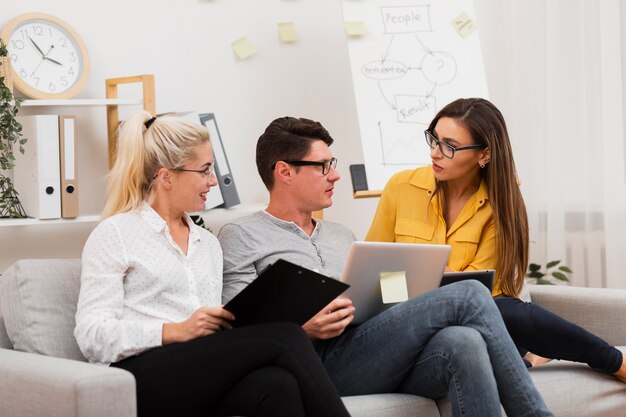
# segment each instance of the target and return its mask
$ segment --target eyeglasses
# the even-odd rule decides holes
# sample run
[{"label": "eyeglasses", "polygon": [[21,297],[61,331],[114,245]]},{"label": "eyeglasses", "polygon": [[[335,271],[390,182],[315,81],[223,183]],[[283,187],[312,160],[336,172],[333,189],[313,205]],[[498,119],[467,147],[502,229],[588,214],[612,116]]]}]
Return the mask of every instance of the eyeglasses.
[{"label": "eyeglasses", "polygon": [[330,172],[330,168],[335,169],[337,164],[337,159],[333,157],[329,160],[325,161],[314,161],[292,160],[285,160],[284,162],[290,165],[297,166],[322,166],[322,175],[326,175]]},{"label": "eyeglasses", "polygon": [[430,148],[434,150],[437,145],[441,153],[444,156],[451,159],[454,157],[456,151],[484,148],[488,146],[484,144],[476,144],[459,147],[455,147],[445,142],[441,141],[434,136],[428,129],[424,131],[426,141]]},{"label": "eyeglasses", "polygon": [[207,178],[209,178],[215,174],[215,171],[214,164],[210,164],[208,167],[202,170],[184,169],[182,168],[172,169],[172,171],[193,172],[199,173],[200,174]]}]

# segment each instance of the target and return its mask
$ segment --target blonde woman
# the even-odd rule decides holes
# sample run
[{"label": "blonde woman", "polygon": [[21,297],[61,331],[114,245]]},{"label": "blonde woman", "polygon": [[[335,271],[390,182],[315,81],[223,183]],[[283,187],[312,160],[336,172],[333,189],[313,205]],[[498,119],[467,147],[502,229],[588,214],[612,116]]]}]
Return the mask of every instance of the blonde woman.
[{"label": "blonde woman", "polygon": [[235,318],[221,306],[222,274],[222,253],[217,239],[207,231],[193,224],[187,212],[203,210],[207,194],[216,184],[212,147],[206,129],[173,116],[153,117],[147,113],[140,113],[126,121],[120,129],[117,159],[109,177],[107,202],[102,221],[90,235],[83,251],[81,285],[74,333],[83,354],[90,362],[122,368],[132,373],[137,381],[138,416],[206,416],[229,415],[264,416],[349,416],[304,332],[295,324],[275,323],[232,330],[229,322]]},{"label": "blonde woman", "polygon": [[613,375],[626,383],[626,365],[619,350],[578,326],[534,304],[521,301],[519,297],[528,263],[529,240],[527,214],[518,184],[513,156],[505,121],[499,110],[486,99],[457,99],[443,108],[436,116],[424,133],[431,152],[432,165],[399,173],[390,179],[384,191],[366,239],[374,241],[386,241],[447,244],[453,246],[447,269],[455,271],[496,269],[496,276],[493,295],[509,332],[528,366],[537,366],[551,359],[563,359],[586,363],[594,368]]}]

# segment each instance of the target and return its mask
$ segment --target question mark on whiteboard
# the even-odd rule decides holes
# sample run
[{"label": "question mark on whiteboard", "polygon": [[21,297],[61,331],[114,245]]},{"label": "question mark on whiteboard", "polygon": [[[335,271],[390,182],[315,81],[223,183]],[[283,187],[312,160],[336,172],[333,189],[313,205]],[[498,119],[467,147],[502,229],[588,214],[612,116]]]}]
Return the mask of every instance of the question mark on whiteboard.
[{"label": "question mark on whiteboard", "polygon": [[438,74],[444,66],[444,61],[441,59],[440,59],[436,61],[436,66]]}]

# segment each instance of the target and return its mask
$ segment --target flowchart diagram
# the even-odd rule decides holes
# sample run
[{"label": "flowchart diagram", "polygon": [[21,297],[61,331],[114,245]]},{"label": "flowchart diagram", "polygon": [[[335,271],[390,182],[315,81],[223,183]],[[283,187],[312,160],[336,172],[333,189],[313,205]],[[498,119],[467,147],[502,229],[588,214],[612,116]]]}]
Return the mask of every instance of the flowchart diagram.
[{"label": "flowchart diagram", "polygon": [[398,171],[430,163],[429,150],[425,143],[423,132],[440,108],[459,97],[488,97],[480,47],[472,0],[439,0],[421,4],[399,0],[392,3],[387,0],[343,0],[345,21],[362,21],[367,30],[365,35],[349,39],[349,50],[355,94],[368,181],[371,189],[381,189],[392,174]]}]

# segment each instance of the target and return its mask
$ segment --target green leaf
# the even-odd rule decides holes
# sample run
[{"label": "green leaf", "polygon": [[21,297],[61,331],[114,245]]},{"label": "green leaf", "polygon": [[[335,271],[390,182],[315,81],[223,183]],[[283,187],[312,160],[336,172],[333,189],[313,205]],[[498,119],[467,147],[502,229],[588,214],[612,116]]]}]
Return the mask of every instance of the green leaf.
[{"label": "green leaf", "polygon": [[569,267],[565,266],[561,266],[558,268],[561,272],[562,271],[566,273],[573,273],[573,272]]},{"label": "green leaf", "polygon": [[542,285],[554,285],[553,283],[548,280],[544,279],[538,279],[537,282],[537,284]]},{"label": "green leaf", "polygon": [[562,281],[564,281],[568,282],[569,280],[563,273],[559,272],[554,272],[553,271],[552,276]]},{"label": "green leaf", "polygon": [[531,272],[540,270],[541,266],[539,264],[531,263],[530,262],[528,269],[529,267],[529,271]]},{"label": "green leaf", "polygon": [[555,260],[548,262],[546,266],[547,268],[551,268],[557,265],[562,261],[559,260]]},{"label": "green leaf", "polygon": [[533,271],[527,274],[527,276],[531,278],[541,278],[545,276],[547,274],[542,273],[538,271]]}]

